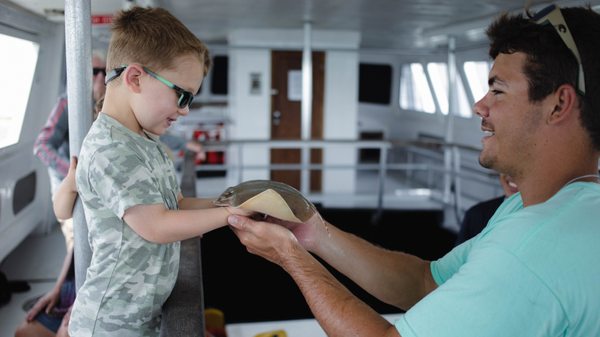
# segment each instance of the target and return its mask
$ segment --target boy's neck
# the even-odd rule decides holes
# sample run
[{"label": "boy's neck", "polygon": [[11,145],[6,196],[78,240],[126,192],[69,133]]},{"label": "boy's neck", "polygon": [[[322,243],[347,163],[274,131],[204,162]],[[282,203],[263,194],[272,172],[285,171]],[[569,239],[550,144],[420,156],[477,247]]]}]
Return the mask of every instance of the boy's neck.
[{"label": "boy's neck", "polygon": [[140,135],[145,136],[144,132],[128,102],[127,98],[123,97],[119,97],[119,92],[109,92],[108,88],[104,99],[104,103],[102,108],[102,112],[116,120],[131,131]]}]

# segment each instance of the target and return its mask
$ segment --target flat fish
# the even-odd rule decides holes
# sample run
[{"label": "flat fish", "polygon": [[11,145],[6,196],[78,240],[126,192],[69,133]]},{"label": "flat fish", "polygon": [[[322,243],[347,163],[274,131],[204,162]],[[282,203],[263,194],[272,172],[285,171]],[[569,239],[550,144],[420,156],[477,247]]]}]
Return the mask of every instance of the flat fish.
[{"label": "flat fish", "polygon": [[272,216],[279,219],[295,222],[304,222],[311,218],[317,211],[314,205],[308,200],[296,189],[284,183],[267,180],[250,180],[235,186],[229,187],[213,202],[216,206],[231,206]]}]

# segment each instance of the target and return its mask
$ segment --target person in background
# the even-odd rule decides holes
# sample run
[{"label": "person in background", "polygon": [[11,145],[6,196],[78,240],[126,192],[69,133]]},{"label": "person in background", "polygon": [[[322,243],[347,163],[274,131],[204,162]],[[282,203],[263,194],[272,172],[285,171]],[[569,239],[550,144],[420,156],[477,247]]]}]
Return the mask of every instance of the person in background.
[{"label": "person in background", "polygon": [[232,207],[214,207],[211,199],[184,198],[181,193],[173,163],[158,139],[180,117],[188,114],[190,105],[210,66],[210,60],[206,46],[175,17],[165,9],[133,7],[114,16],[107,60],[106,90],[102,110],[88,132],[82,144],[76,175],[76,180],[87,223],[92,256],[84,282],[78,291],[72,310],[68,330],[72,336],[158,336],[159,332],[162,307],[172,290],[178,273],[181,240],[199,236],[214,229],[227,225],[226,217],[232,213],[249,213]]},{"label": "person in background", "polygon": [[[37,138],[34,144],[34,155],[39,158],[48,169],[51,186],[51,191],[53,194],[61,181],[66,177],[70,164],[69,138],[68,123],[68,104],[67,95],[63,94],[59,98]],[[90,102],[90,112],[93,111],[92,107],[104,96],[105,90],[104,82],[106,73],[105,64],[105,53],[99,50],[92,51],[93,83],[92,92],[93,96]]]},{"label": "person in background", "polygon": [[[488,78],[489,90],[475,105],[475,112],[481,117],[482,145],[479,161],[482,166],[510,175],[520,190],[504,201],[481,234],[455,248],[439,260],[427,261],[411,255],[380,248],[315,218],[303,223],[273,223],[232,215],[228,220],[241,242],[251,251],[281,266],[295,281],[320,325],[330,337],[362,336],[401,337],[488,337],[496,336],[579,337],[600,336],[600,293],[599,289],[600,269],[597,259],[600,254],[600,188],[598,172],[600,143],[600,15],[588,7],[559,8],[551,5],[533,18],[505,14],[496,19],[487,30],[491,43],[489,55],[495,61]],[[311,253],[315,254],[377,298],[406,311],[392,324],[345,288]]]},{"label": "person in background", "polygon": [[[69,317],[67,313],[73,302],[75,296],[73,254],[73,225],[71,215],[75,198],[73,198],[71,205],[53,207],[65,239],[66,251],[65,259],[54,287],[46,294],[40,297],[27,313],[25,321],[17,328],[15,336],[67,336],[66,328],[61,328],[61,324],[68,322]],[[62,94],[59,98],[34,144],[34,155],[40,159],[47,167],[50,181],[53,204],[58,200],[59,205],[64,199],[68,200],[75,188],[75,178],[74,163],[70,161],[68,122],[68,102],[66,94]],[[91,103],[95,104],[104,96],[105,90],[104,82],[106,74],[104,52],[95,49],[92,53],[92,60],[93,82]]]},{"label": "person in background", "polygon": [[504,193],[502,196],[481,202],[474,205],[466,211],[457,236],[456,246],[470,239],[481,232],[501,204],[510,196],[518,192],[518,188],[510,176],[501,173],[499,176],[499,181]]},{"label": "person in background", "polygon": [[[64,232],[67,248],[67,252],[61,270],[53,288],[46,294],[38,299],[34,305],[27,313],[25,320],[20,324],[15,333],[15,337],[66,337],[71,308],[75,298],[75,286],[73,256],[73,233],[72,228]],[[71,161],[67,175],[59,185],[53,197],[53,207],[56,217],[61,221],[71,219],[74,205],[77,197],[75,178],[77,161],[74,156]]]},{"label": "person in background", "polygon": [[[66,93],[60,96],[56,104],[53,108],[44,126],[35,141],[33,151],[35,156],[47,167],[50,180],[51,194],[53,196],[62,180],[66,177],[70,166],[70,159],[68,117],[68,102]],[[105,90],[104,82],[106,73],[104,52],[100,50],[94,50],[92,53],[92,97],[90,103],[95,105],[104,96]],[[69,217],[59,221],[63,234],[67,241],[67,247],[71,244],[68,241],[72,239],[72,231],[73,229],[72,218]],[[90,113],[93,113],[92,105],[90,105]]]},{"label": "person in background", "polygon": [[206,152],[202,144],[196,140],[188,140],[182,137],[170,133],[166,133],[161,135],[159,139],[168,147],[168,149],[172,151],[171,156],[173,159],[177,156],[179,152],[187,150],[195,153],[195,157],[194,159],[196,162],[206,160]]}]

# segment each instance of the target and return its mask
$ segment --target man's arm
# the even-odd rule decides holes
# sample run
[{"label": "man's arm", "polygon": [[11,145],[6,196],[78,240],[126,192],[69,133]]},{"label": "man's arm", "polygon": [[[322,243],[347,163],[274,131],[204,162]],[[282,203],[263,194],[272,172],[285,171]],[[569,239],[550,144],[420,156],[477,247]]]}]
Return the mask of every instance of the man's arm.
[{"label": "man's arm", "polygon": [[392,251],[378,247],[354,235],[341,230],[323,220],[319,214],[315,213],[312,218],[303,223],[284,222],[276,219],[271,220],[289,229],[302,247],[320,257],[333,267],[348,277],[364,289],[382,301],[400,308],[407,310],[437,287],[430,270],[430,263],[417,257],[399,252]]},{"label": "man's arm", "polygon": [[328,223],[325,235],[319,236],[318,243],[312,251],[322,258],[335,269],[341,272],[375,297],[391,305],[407,310],[437,287],[430,270],[430,262],[411,255],[378,247],[352,234],[340,230]]},{"label": "man's arm", "polygon": [[299,287],[314,315],[328,336],[383,336],[396,337],[400,336],[395,327],[372,309],[353,295],[337,280],[307,251],[301,246],[292,233],[281,226],[264,222],[256,222],[244,217],[238,217],[232,216],[229,220],[240,240],[248,249],[252,253],[259,255],[279,265],[290,274]]}]

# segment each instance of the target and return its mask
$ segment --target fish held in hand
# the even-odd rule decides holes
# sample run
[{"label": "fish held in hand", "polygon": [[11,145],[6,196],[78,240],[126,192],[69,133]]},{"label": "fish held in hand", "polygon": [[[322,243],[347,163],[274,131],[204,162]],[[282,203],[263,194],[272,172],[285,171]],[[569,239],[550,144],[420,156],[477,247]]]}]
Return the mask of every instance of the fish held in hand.
[{"label": "fish held in hand", "polygon": [[279,219],[294,222],[305,222],[311,218],[317,211],[314,205],[308,200],[296,189],[284,183],[267,180],[252,180],[228,188],[213,202],[217,206],[231,206],[268,215]]}]

